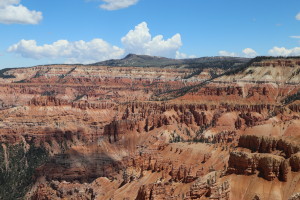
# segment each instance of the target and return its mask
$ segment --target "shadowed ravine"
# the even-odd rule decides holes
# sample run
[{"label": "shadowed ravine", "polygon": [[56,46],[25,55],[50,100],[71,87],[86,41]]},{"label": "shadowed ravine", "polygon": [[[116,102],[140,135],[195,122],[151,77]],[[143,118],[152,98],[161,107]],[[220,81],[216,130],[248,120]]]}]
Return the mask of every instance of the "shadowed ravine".
[{"label": "shadowed ravine", "polygon": [[49,65],[24,68],[7,69],[0,71],[0,199],[123,199],[144,200],[181,199],[266,200],[287,199],[296,200],[300,193],[300,103],[299,98],[300,84],[300,58],[283,58],[261,57],[250,59],[220,57],[178,60],[147,56],[129,55],[123,59],[107,61],[90,65]]}]

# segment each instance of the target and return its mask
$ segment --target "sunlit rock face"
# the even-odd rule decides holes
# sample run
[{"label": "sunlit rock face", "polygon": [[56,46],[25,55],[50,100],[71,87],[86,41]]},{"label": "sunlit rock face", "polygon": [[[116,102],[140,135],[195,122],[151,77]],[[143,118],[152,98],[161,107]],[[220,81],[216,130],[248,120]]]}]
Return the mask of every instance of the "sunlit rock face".
[{"label": "sunlit rock face", "polygon": [[[297,199],[300,192],[300,185],[297,181],[300,177],[300,83],[300,59],[260,58],[230,66],[222,64],[190,66],[182,63],[159,66],[159,61],[150,60],[154,66],[122,66],[122,62],[115,63],[117,67],[104,65],[112,65],[112,61],[93,65],[52,65],[13,69],[1,71],[0,86],[0,184],[6,187],[0,187],[0,198],[51,199],[219,199]],[[130,56],[130,64],[137,58]]]}]

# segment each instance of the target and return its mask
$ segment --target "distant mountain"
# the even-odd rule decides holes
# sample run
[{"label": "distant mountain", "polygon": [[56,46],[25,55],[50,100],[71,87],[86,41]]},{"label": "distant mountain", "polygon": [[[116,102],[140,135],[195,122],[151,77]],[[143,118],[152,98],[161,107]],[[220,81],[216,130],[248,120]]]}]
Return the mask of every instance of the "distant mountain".
[{"label": "distant mountain", "polygon": [[212,68],[216,67],[224,69],[232,68],[233,67],[242,65],[246,63],[251,60],[249,58],[233,57],[205,57],[189,59],[173,59],[162,57],[144,55],[128,54],[125,58],[121,59],[114,59],[95,63],[90,65],[106,66],[139,67],[155,67],[178,68],[203,68],[212,67]]}]

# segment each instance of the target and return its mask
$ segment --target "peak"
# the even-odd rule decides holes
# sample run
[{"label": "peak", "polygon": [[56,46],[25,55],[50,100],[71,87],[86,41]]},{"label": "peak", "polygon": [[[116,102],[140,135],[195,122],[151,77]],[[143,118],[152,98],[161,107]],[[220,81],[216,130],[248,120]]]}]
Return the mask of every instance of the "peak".
[{"label": "peak", "polygon": [[133,54],[131,53],[129,54],[125,57],[122,59],[130,59],[134,58],[134,59],[138,58],[143,59],[166,59],[171,60],[173,59],[163,57],[155,56],[147,55],[143,55]]},{"label": "peak", "polygon": [[135,54],[129,54],[123,58],[126,59],[134,57],[137,57],[137,55]]}]

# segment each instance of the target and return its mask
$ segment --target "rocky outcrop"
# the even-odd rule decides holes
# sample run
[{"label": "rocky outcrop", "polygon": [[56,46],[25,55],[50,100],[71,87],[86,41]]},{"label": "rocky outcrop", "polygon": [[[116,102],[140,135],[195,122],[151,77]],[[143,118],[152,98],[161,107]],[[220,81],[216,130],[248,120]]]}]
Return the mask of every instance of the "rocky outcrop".
[{"label": "rocky outcrop", "polygon": [[[276,188],[276,192],[288,197],[299,188],[298,175],[300,168],[300,148],[298,144],[299,114],[299,102],[283,102],[290,94],[294,101],[299,88],[299,58],[293,59],[271,59],[232,71],[232,66],[225,66],[229,71],[217,68],[181,68],[177,66],[159,68],[147,67],[120,67],[69,65],[52,65],[4,70],[5,76],[0,79],[0,147],[4,150],[0,157],[2,161],[3,183],[0,192],[0,199],[5,199],[9,193],[15,196],[18,184],[27,189],[23,183],[34,185],[34,190],[27,195],[35,199],[133,199],[228,199],[235,196],[259,199],[269,195],[267,189],[264,195],[254,190],[253,184],[263,184],[268,188]],[[249,184],[240,184],[234,181],[244,181],[258,179],[256,175],[270,181],[253,181]],[[10,144],[19,144],[20,149],[14,150],[15,155],[8,153]],[[35,164],[46,151],[49,156],[40,166]],[[33,163],[35,168],[28,168],[27,177],[21,172]],[[279,133],[285,136],[279,137],[267,137]],[[231,173],[242,174],[250,177],[229,175]],[[170,97],[172,101],[164,101],[166,97]],[[246,133],[264,136],[242,135]],[[15,173],[7,175],[10,169]],[[285,185],[292,186],[288,191]],[[230,186],[239,187],[231,190]],[[29,146],[34,149],[27,151]]]},{"label": "rocky outcrop", "polygon": [[230,86],[226,87],[217,87],[219,88],[206,87],[197,92],[198,95],[211,96],[221,96],[228,95],[226,96],[233,95],[241,96],[243,95],[243,91],[241,87],[237,87]]},{"label": "rocky outcrop", "polygon": [[217,184],[217,179],[216,175],[210,175],[207,179],[203,180],[198,179],[190,188],[189,192],[181,195],[175,192],[175,185],[171,183],[158,183],[140,186],[136,200],[141,200],[172,199],[179,200],[183,198],[189,200],[203,198],[226,200],[230,200],[230,185],[228,181],[222,182],[221,184]]},{"label": "rocky outcrop", "polygon": [[138,194],[136,198],[136,200],[148,200],[161,199],[165,199],[165,197],[169,197],[173,196],[174,199],[179,199],[179,197],[174,196],[174,189],[171,188],[164,184],[160,183],[156,184],[145,185],[141,186],[138,192]]},{"label": "rocky outcrop", "polygon": [[[252,150],[252,152],[260,152],[258,153],[251,153],[243,152],[239,151],[231,152],[228,164],[228,172],[233,173],[249,175],[254,174],[259,171],[264,178],[268,180],[272,180],[276,177],[283,181],[287,181],[287,176],[291,169],[297,173],[300,169],[300,153],[296,153],[300,150],[298,145],[281,138],[268,137],[264,136],[244,135],[239,138],[239,142],[238,146]],[[284,153],[285,157],[274,155],[276,151],[281,151]]]},{"label": "rocky outcrop", "polygon": [[237,144],[241,147],[247,148],[253,151],[254,152],[266,153],[270,153],[273,151],[278,150],[283,152],[288,159],[292,154],[299,152],[300,148],[300,145],[281,138],[277,138],[265,136],[247,135],[242,135],[239,140],[239,144]]},{"label": "rocky outcrop", "polygon": [[295,154],[293,154],[290,158],[290,164],[292,171],[297,172],[299,172],[300,170],[300,152],[299,152]]},{"label": "rocky outcrop", "polygon": [[289,171],[288,166],[284,158],[279,156],[268,154],[251,153],[241,152],[231,152],[228,164],[228,173],[232,173],[249,175],[254,174],[258,171],[260,172],[263,178],[270,181],[275,180],[273,179],[278,178],[284,181],[286,181],[286,175]]},{"label": "rocky outcrop", "polygon": [[93,189],[93,188],[86,185],[74,184],[66,182],[65,183],[61,183],[57,181],[52,181],[47,185],[42,183],[38,185],[36,189],[33,193],[30,199],[31,200],[40,200],[61,199],[83,199],[88,200],[86,199],[94,200],[96,196],[96,192]]},{"label": "rocky outcrop", "polygon": [[295,67],[295,65],[300,65],[298,60],[279,59],[277,60],[273,59],[275,60],[267,60],[259,62],[255,62],[251,65],[258,67],[266,67],[271,66],[276,67],[274,66],[289,67]]},{"label": "rocky outcrop", "polygon": [[85,110],[88,109],[110,109],[115,106],[115,104],[110,102],[104,102],[98,103],[85,101],[81,101],[71,102],[67,100],[63,99],[60,99],[54,96],[43,96],[41,97],[35,97],[28,102],[28,105],[31,106],[65,106],[67,105],[72,107],[73,108],[77,108]]},{"label": "rocky outcrop", "polygon": [[256,125],[256,123],[260,120],[256,117],[251,115],[251,113],[245,113],[247,114],[242,113],[241,115],[240,113],[240,117],[243,119],[244,119],[246,126],[252,127],[252,126]]},{"label": "rocky outcrop", "polygon": [[237,129],[241,129],[242,125],[242,121],[240,117],[239,116],[235,122],[235,128]]},{"label": "rocky outcrop", "polygon": [[244,135],[240,136],[238,145],[241,147],[247,148],[253,151],[254,152],[266,153],[270,153],[275,150],[276,150],[277,146],[278,140],[272,137],[259,136],[251,135]]},{"label": "rocky outcrop", "polygon": [[200,178],[196,180],[194,184],[190,187],[190,190],[186,198],[189,199],[197,199],[205,197],[211,199],[229,200],[230,198],[230,194],[229,196],[230,190],[230,185],[228,181],[222,182],[218,184],[217,182],[218,178],[219,178],[217,173],[212,173],[208,175],[204,177],[203,176],[204,180]]},{"label": "rocky outcrop", "polygon": [[295,193],[297,194],[293,194],[288,200],[300,200],[300,193]]},{"label": "rocky outcrop", "polygon": [[129,131],[133,131],[135,128],[136,122],[128,120],[122,120],[118,121],[113,121],[113,122],[109,124],[104,127],[104,135],[107,135],[109,139],[110,142],[114,141],[115,142],[119,140],[119,136],[122,135],[123,135]]},{"label": "rocky outcrop", "polygon": [[78,108],[83,110],[92,109],[114,109],[112,108],[116,105],[114,103],[108,102],[103,102],[99,103],[84,101],[80,101],[78,102],[72,102],[71,106],[74,108]]},{"label": "rocky outcrop", "polygon": [[230,155],[228,163],[228,172],[230,173],[243,174],[247,175],[254,174],[256,169],[255,162],[253,157],[252,154],[247,153],[243,152],[231,152]]},{"label": "rocky outcrop", "polygon": [[289,109],[294,112],[300,112],[300,105],[298,104],[291,104],[293,105],[289,105]]},{"label": "rocky outcrop", "polygon": [[53,96],[42,96],[40,97],[31,99],[28,104],[28,105],[39,106],[57,106],[68,105],[70,104],[69,101],[57,98]]},{"label": "rocky outcrop", "polygon": [[269,93],[268,89],[265,87],[253,87],[249,89],[248,92],[248,97],[251,97],[255,95],[256,94],[264,96],[268,95]]},{"label": "rocky outcrop", "polygon": [[99,177],[106,177],[112,179],[117,173],[121,167],[121,163],[109,157],[108,155],[104,154],[97,153],[90,155],[81,154],[77,152],[67,152],[69,153],[55,155],[54,157],[45,164],[36,170],[36,177],[45,176],[47,180],[51,181],[54,180],[62,181],[62,180],[71,182],[75,181],[86,182],[90,182],[94,180]]}]

